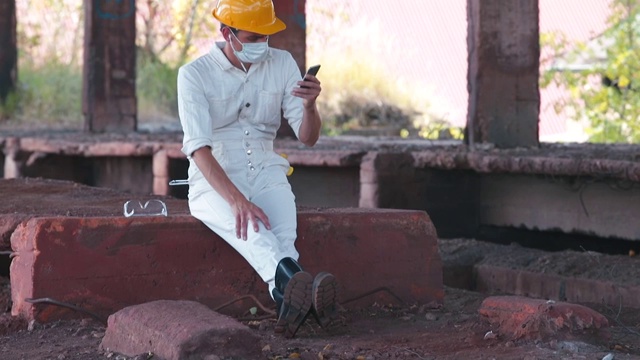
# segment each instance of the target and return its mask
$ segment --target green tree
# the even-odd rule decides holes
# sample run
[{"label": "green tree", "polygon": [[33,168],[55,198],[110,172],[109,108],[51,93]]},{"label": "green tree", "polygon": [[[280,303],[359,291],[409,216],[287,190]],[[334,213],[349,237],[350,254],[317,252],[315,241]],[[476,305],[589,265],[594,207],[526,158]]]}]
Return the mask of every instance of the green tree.
[{"label": "green tree", "polygon": [[562,34],[550,33],[540,35],[544,53],[550,54],[548,58],[543,57],[540,64],[547,69],[542,72],[541,87],[555,85],[562,89],[568,90],[568,96],[555,104],[555,111],[564,113],[578,121],[586,120],[589,125],[586,130],[592,142],[640,143],[640,48],[640,16],[640,0],[611,0],[611,13],[607,20],[608,28],[596,38],[588,42],[569,43]]},{"label": "green tree", "polygon": [[174,0],[170,1],[148,0],[139,0],[137,4],[137,43],[139,48],[150,61],[159,61],[170,64],[180,65],[186,62],[195,54],[196,50],[194,42],[213,37],[217,34],[214,20],[210,12],[215,4],[210,0]]},{"label": "green tree", "polygon": [[214,5],[213,0],[174,0],[170,1],[150,0],[139,0],[137,4],[137,45],[138,49],[137,66],[137,90],[139,102],[139,119],[143,122],[148,121],[152,122],[163,119],[170,121],[175,120],[177,116],[177,90],[176,79],[179,66],[190,60],[202,49],[198,49],[198,45],[205,43],[205,39],[214,38],[218,33],[216,24],[210,12]]}]

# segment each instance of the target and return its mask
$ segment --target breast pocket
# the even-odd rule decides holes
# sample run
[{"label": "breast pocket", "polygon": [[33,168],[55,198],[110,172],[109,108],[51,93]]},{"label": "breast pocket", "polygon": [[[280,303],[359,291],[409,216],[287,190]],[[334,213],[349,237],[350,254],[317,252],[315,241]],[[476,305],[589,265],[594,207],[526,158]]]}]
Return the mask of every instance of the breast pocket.
[{"label": "breast pocket", "polygon": [[254,118],[258,123],[275,124],[280,125],[282,96],[282,93],[278,92],[270,92],[262,90],[259,95],[259,108],[260,114]]},{"label": "breast pocket", "polygon": [[214,98],[208,98],[209,108],[209,113],[214,128],[218,128],[223,127],[237,120],[238,114],[238,107],[234,105],[233,97],[229,97],[224,99]]}]

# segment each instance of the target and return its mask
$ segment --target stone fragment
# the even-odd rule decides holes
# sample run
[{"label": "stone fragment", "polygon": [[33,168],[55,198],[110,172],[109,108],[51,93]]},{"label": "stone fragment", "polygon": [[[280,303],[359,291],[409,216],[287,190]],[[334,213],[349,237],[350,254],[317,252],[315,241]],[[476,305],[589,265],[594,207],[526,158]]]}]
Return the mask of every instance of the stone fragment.
[{"label": "stone fragment", "polygon": [[556,302],[517,296],[495,296],[486,298],[479,309],[479,313],[486,318],[494,325],[498,326],[497,332],[503,337],[511,340],[520,339],[541,339],[568,334],[576,335],[590,333],[605,335],[607,334],[598,330],[608,328],[608,321],[605,316],[591,309],[581,305],[563,302]]}]

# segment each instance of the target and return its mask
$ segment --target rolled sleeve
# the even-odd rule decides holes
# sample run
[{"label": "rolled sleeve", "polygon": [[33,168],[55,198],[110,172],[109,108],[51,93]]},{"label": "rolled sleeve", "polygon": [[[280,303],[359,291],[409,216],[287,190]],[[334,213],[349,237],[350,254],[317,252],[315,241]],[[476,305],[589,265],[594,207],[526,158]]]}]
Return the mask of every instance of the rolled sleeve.
[{"label": "rolled sleeve", "polygon": [[197,149],[207,146],[212,147],[213,142],[212,137],[212,125],[209,117],[209,106],[205,94],[202,82],[192,68],[184,66],[179,69],[177,82],[178,102],[178,109],[180,121],[184,132],[182,152],[189,158]]}]

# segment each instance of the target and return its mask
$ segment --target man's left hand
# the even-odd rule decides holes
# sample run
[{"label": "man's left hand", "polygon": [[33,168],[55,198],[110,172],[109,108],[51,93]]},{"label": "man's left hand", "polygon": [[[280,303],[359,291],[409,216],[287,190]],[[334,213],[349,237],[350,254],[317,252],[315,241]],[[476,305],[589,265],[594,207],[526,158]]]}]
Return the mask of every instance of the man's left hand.
[{"label": "man's left hand", "polygon": [[315,106],[315,102],[321,91],[321,84],[319,80],[313,75],[307,74],[306,78],[298,82],[298,86],[292,90],[292,95],[302,98],[305,107],[310,107]]}]

